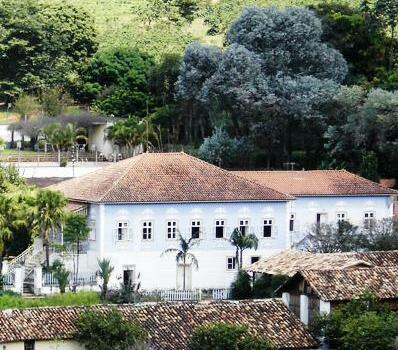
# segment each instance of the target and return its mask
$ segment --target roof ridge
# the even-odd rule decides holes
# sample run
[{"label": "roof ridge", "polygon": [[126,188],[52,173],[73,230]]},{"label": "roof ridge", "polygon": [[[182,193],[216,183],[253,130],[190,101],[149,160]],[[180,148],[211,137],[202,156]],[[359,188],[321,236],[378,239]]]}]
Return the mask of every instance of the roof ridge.
[{"label": "roof ridge", "polygon": [[358,178],[365,181],[375,185],[379,187],[380,189],[387,190],[394,192],[398,194],[398,190],[397,190],[384,186],[377,182],[371,180],[364,177],[348,171],[346,169],[342,169],[341,171],[351,175],[352,176],[356,178]]},{"label": "roof ridge", "polygon": [[256,186],[260,186],[261,188],[265,188],[274,192],[275,193],[283,195],[287,197],[286,199],[291,200],[295,199],[295,197],[289,194],[284,193],[276,190],[270,187],[260,184],[257,182],[253,180],[248,179],[238,175],[230,171],[205,161],[201,158],[197,158],[191,155],[184,152],[182,152],[184,155],[195,160],[196,161],[198,161],[225,173],[233,177],[242,181],[242,180]]},{"label": "roof ridge", "polygon": [[[116,181],[112,183],[112,184],[107,191],[104,192],[102,196],[99,197],[99,201],[102,201],[115,187],[128,173],[130,170],[130,163],[123,172],[122,175],[118,177]],[[140,153],[142,154],[125,159],[126,163],[129,161],[131,162],[135,158],[135,164],[141,160],[142,161],[144,153]],[[136,159],[139,158],[141,159]]]}]

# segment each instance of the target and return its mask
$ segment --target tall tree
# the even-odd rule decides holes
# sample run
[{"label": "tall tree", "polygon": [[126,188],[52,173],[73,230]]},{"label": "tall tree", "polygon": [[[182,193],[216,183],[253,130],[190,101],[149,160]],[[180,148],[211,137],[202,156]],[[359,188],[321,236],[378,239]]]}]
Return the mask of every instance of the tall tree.
[{"label": "tall tree", "polygon": [[35,221],[36,228],[39,235],[43,242],[43,246],[45,247],[46,266],[48,269],[50,265],[49,260],[50,251],[49,250],[51,242],[51,233],[55,235],[56,234],[62,232],[62,228],[65,220],[65,208],[67,201],[65,197],[59,192],[45,189],[40,191],[37,196],[36,203],[37,211]]},{"label": "tall tree", "polygon": [[183,273],[183,290],[187,289],[186,288],[186,270],[187,264],[192,264],[197,270],[199,266],[198,262],[194,254],[191,253],[192,248],[198,244],[200,240],[192,238],[186,239],[180,234],[179,237],[179,248],[170,248],[165,250],[162,255],[170,253],[176,253],[176,260],[177,264],[182,263]]},{"label": "tall tree", "polygon": [[236,250],[236,260],[239,270],[243,268],[243,252],[248,249],[253,249],[257,250],[258,246],[258,239],[255,234],[244,234],[236,227],[233,231],[229,240],[232,246],[234,246]]},{"label": "tall tree", "polygon": [[98,276],[102,279],[101,296],[101,300],[105,300],[107,296],[108,286],[109,281],[113,271],[114,271],[114,267],[111,265],[111,261],[108,259],[103,258],[105,259],[98,260]]},{"label": "tall tree", "polygon": [[87,222],[87,218],[83,215],[74,213],[70,213],[66,218],[64,227],[63,231],[64,237],[64,241],[70,248],[72,253],[73,261],[73,291],[77,291],[76,290],[79,280],[79,259],[81,252],[81,243],[87,240],[90,230]]}]

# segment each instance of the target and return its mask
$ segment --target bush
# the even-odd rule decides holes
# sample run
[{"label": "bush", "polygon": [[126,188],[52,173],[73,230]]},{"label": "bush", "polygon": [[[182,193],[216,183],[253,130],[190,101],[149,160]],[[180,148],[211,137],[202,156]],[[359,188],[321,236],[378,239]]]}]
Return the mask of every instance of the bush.
[{"label": "bush", "polygon": [[75,338],[79,343],[84,344],[87,350],[126,350],[133,346],[140,344],[144,341],[146,337],[140,325],[131,321],[124,319],[121,313],[116,310],[112,310],[105,313],[101,312],[89,311],[83,313],[75,322],[76,330]]},{"label": "bush", "polygon": [[253,294],[252,295],[251,279],[249,275],[249,274],[242,270],[240,270],[237,276],[235,281],[232,283],[231,288],[231,298],[235,300],[239,300],[248,299],[252,298]]},{"label": "bush", "polygon": [[246,326],[228,324],[224,323],[216,323],[201,326],[195,329],[188,343],[188,349],[191,350],[269,350],[273,348],[268,342],[258,337],[251,336]]},{"label": "bush", "polygon": [[255,280],[253,284],[253,297],[259,299],[275,297],[275,290],[283,284],[288,278],[288,276],[282,275],[268,275],[264,274]]},{"label": "bush", "polygon": [[311,327],[316,335],[325,337],[325,341],[330,348],[338,350],[348,350],[352,349],[365,350],[394,350],[394,342],[398,336],[398,316],[381,305],[374,295],[366,293],[358,299],[351,301],[346,305],[331,312],[331,314],[318,318]]}]

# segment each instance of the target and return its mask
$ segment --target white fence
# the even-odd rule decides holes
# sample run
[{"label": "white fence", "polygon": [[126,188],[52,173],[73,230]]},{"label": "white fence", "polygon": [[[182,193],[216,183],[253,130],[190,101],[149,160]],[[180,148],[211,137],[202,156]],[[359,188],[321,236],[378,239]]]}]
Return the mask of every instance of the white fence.
[{"label": "white fence", "polygon": [[14,274],[10,273],[2,276],[0,276],[0,278],[2,278],[3,285],[6,287],[12,286],[14,285],[14,281],[15,279]]},{"label": "white fence", "polygon": [[224,300],[230,299],[231,293],[230,289],[215,289],[207,292],[203,292],[199,290],[163,290],[145,291],[141,291],[140,294],[145,297],[151,297],[156,298],[162,301],[199,301],[203,299]]},{"label": "white fence", "polygon": [[[96,274],[86,274],[88,275],[79,274],[78,278],[77,279],[77,286],[89,286],[96,285],[97,283],[97,278]],[[52,273],[44,273],[43,276],[43,280],[42,285],[46,287],[50,286],[52,287],[57,286],[59,285],[58,281],[54,276]],[[68,285],[72,285],[75,281],[75,279],[72,273],[69,277]]]}]

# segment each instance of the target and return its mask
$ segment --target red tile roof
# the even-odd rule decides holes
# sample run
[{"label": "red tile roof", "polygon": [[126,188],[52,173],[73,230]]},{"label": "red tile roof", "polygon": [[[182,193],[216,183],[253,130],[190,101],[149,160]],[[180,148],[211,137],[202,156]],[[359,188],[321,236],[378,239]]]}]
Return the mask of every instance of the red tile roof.
[{"label": "red tile roof", "polygon": [[249,180],[243,178],[184,153],[148,153],[130,158],[108,166],[95,172],[54,185],[49,188],[62,191],[71,200],[85,202],[119,203],[136,202],[166,202],[203,201],[247,201],[288,200],[292,197]]},{"label": "red tile roof", "polygon": [[317,195],[397,195],[398,192],[344,170],[312,170],[310,171],[235,171],[234,173],[245,178],[274,189],[281,192],[296,196]]},{"label": "red tile roof", "polygon": [[311,287],[315,294],[325,301],[343,301],[352,299],[358,297],[366,291],[373,292],[379,299],[398,299],[398,271],[397,267],[377,267],[370,269],[365,269],[329,270],[307,270],[298,272]]},{"label": "red tile roof", "polygon": [[291,250],[287,250],[262,259],[244,269],[251,272],[270,274],[282,274],[292,276],[300,270],[317,270],[344,269],[360,267],[381,267],[398,266],[398,251],[351,252],[343,253],[314,253]]},{"label": "red tile roof", "polygon": [[[197,326],[207,323],[222,322],[247,325],[252,333],[267,339],[275,346],[280,349],[311,349],[316,347],[317,343],[305,327],[280,300],[270,299],[268,300],[240,302],[182,303],[147,303],[132,305],[124,305],[114,306],[122,313],[125,318],[138,321],[148,334],[152,344],[157,350],[187,350],[187,340]],[[74,321],[82,312],[88,308],[102,312],[108,311],[111,306],[98,305],[90,307],[54,307],[12,310],[0,312],[0,343],[4,343],[27,340],[72,339],[75,331]]]}]

